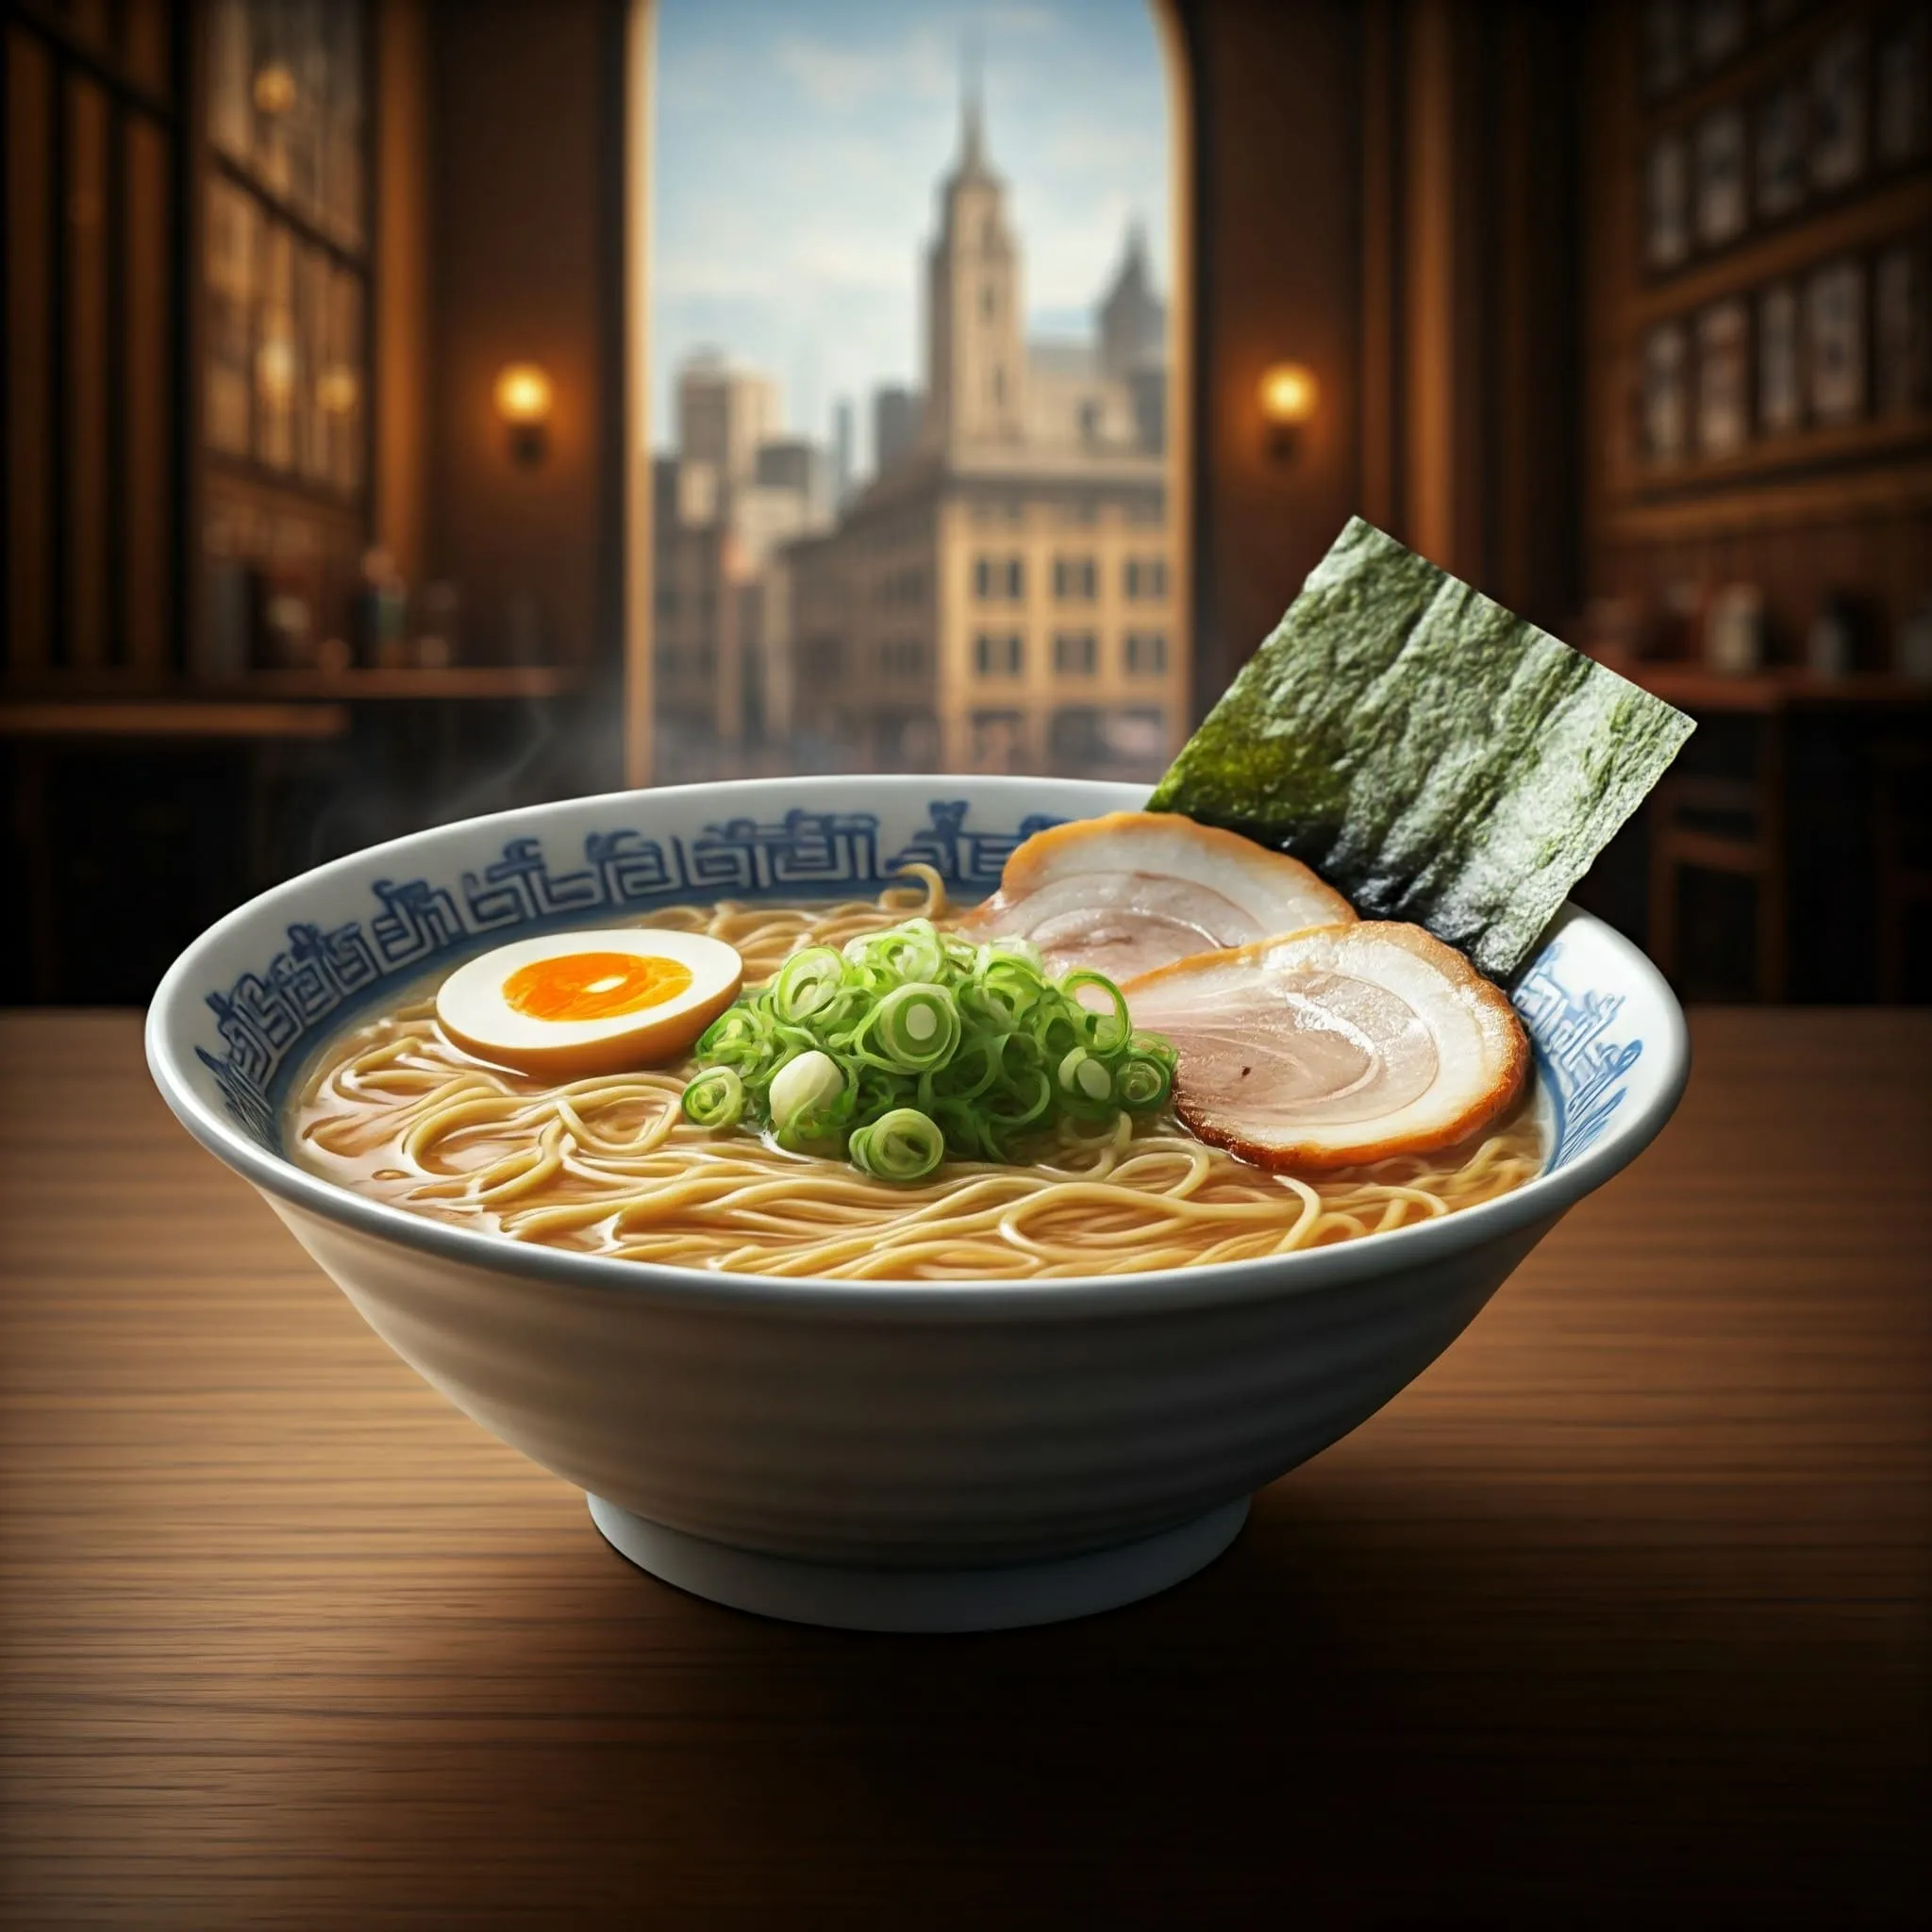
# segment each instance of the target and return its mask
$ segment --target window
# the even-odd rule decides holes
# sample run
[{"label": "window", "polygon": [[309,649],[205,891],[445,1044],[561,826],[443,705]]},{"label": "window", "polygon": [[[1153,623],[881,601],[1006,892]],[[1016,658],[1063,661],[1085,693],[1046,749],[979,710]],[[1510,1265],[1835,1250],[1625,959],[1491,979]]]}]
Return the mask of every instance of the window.
[{"label": "window", "polygon": [[1149,775],[1158,774],[1170,755],[1169,726],[1164,713],[1157,708],[1132,708],[1113,714],[1108,721],[1106,732],[1108,748],[1114,759]]},{"label": "window", "polygon": [[1124,565],[1124,594],[1129,601],[1156,601],[1164,597],[1167,590],[1167,572],[1165,559],[1156,558],[1129,558]]},{"label": "window", "polygon": [[[722,595],[709,624],[699,616],[705,580],[769,579],[758,645],[764,670],[763,749],[817,768],[863,770],[926,715],[934,758],[1006,763],[971,723],[980,707],[1015,708],[1019,722],[1006,740],[1043,765],[1050,731],[1056,630],[1094,641],[1069,645],[1067,678],[1117,678],[1120,629],[1100,629],[1096,610],[1120,597],[1121,540],[1150,556],[1185,541],[1173,508],[1182,452],[1170,449],[1161,400],[1189,372],[1172,367],[1174,283],[1173,115],[1190,76],[1168,69],[1157,0],[1027,0],[1025,26],[995,37],[978,108],[960,113],[931,88],[932,49],[958,42],[955,0],[834,1],[803,11],[755,0],[629,0],[632,68],[648,90],[629,122],[651,132],[646,193],[628,202],[645,312],[625,316],[637,398],[624,473],[657,493],[630,506],[633,585],[670,579],[649,558],[697,534],[709,548],[680,582],[676,632],[702,729],[655,729],[640,705],[627,711],[633,779],[673,781],[780,767],[753,755],[745,643]],[[891,195],[848,192],[856,126]],[[1161,607],[1137,602],[1130,614],[1168,634],[1171,670],[1184,669],[1189,641]],[[807,638],[841,637],[843,677],[827,681],[807,669]],[[651,608],[626,603],[630,660],[648,665]],[[820,81],[833,72],[865,75],[861,100]],[[845,264],[898,264],[883,287]],[[958,634],[939,644],[938,612],[958,607]],[[705,498],[671,486],[703,474],[714,486]],[[918,686],[906,643],[924,638]],[[997,467],[960,458],[998,447]]]},{"label": "window", "polygon": [[1057,634],[1054,641],[1054,659],[1056,672],[1070,675],[1091,675],[1095,671],[1097,662],[1097,641],[1092,632]]},{"label": "window", "polygon": [[821,633],[807,638],[802,645],[801,659],[807,677],[824,686],[833,683],[839,678],[841,670],[843,654],[842,640],[839,635]]},{"label": "window", "polygon": [[1018,676],[1024,665],[1024,642],[1021,635],[980,633],[974,639],[974,664],[976,672],[983,676]]},{"label": "window", "polygon": [[1048,758],[1051,769],[1057,774],[1074,776],[1105,759],[1108,747],[1103,714],[1093,707],[1062,707],[1053,712],[1049,726]]},{"label": "window", "polygon": [[[237,672],[254,658],[302,665],[320,640],[352,635],[351,586],[364,572],[370,508],[366,480],[371,255],[364,225],[370,66],[360,7],[291,8],[264,0],[235,0],[203,9],[207,169],[201,187],[206,325],[202,379],[203,569],[212,628],[196,642],[197,654]],[[244,581],[265,571],[283,580],[288,593],[265,605],[266,627],[255,635]],[[299,629],[275,619],[277,607],[302,613]]]},{"label": "window", "polygon": [[879,646],[879,661],[881,672],[886,675],[916,676],[924,672],[927,663],[927,653],[924,641],[917,637],[906,637],[886,641]]},{"label": "window", "polygon": [[1024,714],[1015,709],[976,710],[971,714],[971,760],[974,770],[997,772],[1019,771],[1027,763]]},{"label": "window", "polygon": [[1162,675],[1167,669],[1167,639],[1163,633],[1154,632],[1128,633],[1125,639],[1125,669],[1129,675]]},{"label": "window", "polygon": [[975,559],[974,576],[974,595],[983,600],[1001,598],[1016,600],[1024,596],[1024,558],[1017,557],[995,558],[983,556]]},{"label": "window", "polygon": [[1096,594],[1097,573],[1092,558],[1056,558],[1054,564],[1053,578],[1054,595],[1060,600],[1091,600]]}]

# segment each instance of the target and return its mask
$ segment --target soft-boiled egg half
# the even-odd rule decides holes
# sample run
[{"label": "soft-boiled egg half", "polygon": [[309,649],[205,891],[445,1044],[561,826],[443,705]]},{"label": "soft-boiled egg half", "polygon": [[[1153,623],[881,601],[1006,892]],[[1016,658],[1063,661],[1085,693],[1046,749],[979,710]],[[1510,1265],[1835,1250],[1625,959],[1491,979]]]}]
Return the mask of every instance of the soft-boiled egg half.
[{"label": "soft-boiled egg half", "polygon": [[742,960],[733,946],[704,935],[670,930],[619,929],[563,933],[512,942],[465,963],[444,981],[435,999],[438,1020],[452,1041],[473,1054],[545,1078],[575,1079],[669,1061],[688,1049],[708,1024],[736,999],[742,979]]}]

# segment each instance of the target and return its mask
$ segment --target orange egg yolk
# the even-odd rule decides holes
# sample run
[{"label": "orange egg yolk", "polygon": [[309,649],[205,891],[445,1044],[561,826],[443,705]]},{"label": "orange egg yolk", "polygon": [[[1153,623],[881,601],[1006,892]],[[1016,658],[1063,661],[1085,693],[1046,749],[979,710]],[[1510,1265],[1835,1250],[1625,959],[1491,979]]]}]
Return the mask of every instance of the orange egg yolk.
[{"label": "orange egg yolk", "polygon": [[684,964],[663,958],[605,951],[541,958],[519,969],[503,983],[502,993],[507,1004],[520,1014],[543,1021],[580,1022],[619,1017],[658,1006],[686,991],[692,984],[692,974]]}]

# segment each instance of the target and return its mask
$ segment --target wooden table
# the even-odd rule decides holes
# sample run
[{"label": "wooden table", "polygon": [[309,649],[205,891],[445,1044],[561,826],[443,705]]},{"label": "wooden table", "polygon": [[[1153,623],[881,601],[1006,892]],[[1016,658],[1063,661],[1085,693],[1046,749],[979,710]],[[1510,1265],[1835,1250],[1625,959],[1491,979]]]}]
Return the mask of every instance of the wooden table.
[{"label": "wooden table", "polygon": [[249,1192],[178,1132],[145,1082],[133,1015],[11,1016],[0,1023],[0,1924],[38,1925],[715,1925],[1901,1924],[1924,1874],[1932,1553],[1932,1012],[1700,1012],[1697,1070],[1679,1120],[1633,1171],[1567,1220],[1445,1358],[1357,1434],[1265,1492],[1230,1555],[1170,1596],[1077,1626],[965,1640],[877,1639],[787,1627],[708,1607],[634,1572],[596,1539],[579,1495],[484,1435],[391,1357]]}]

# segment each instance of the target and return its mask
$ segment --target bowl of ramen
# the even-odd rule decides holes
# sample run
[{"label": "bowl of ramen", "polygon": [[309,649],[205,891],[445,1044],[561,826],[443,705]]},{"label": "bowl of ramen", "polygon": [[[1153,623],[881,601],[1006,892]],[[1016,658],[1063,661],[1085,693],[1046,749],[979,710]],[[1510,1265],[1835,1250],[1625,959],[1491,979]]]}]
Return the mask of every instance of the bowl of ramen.
[{"label": "bowl of ramen", "polygon": [[152,1073],[188,1131],[252,1184],[386,1342],[483,1427],[586,1492],[598,1529],[641,1567],[699,1594],[766,1614],[863,1628],[979,1629],[1075,1616],[1135,1600],[1199,1570],[1237,1534],[1253,1493],[1368,1419],[1442,1352],[1564,1211],[1634,1158],[1670,1115],[1689,1069],[1680,1009],[1643,955],[1602,922],[1566,906],[1502,982],[1418,924],[1375,916],[1313,866],[1116,784],[1042,778],[879,775],[729,782],[573,800],[440,827],[336,861],[274,889],[212,927],[171,969],[147,1022]]}]

